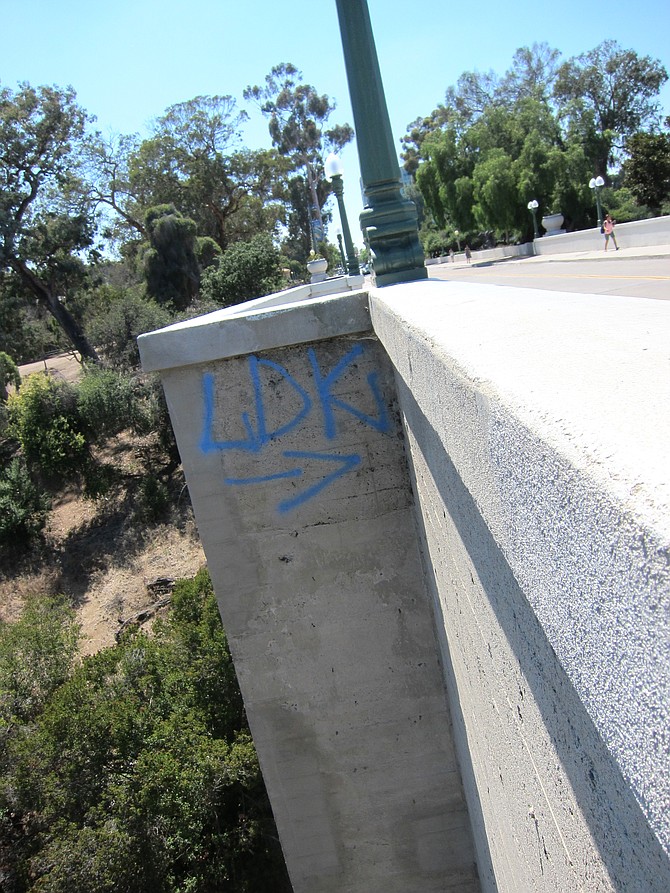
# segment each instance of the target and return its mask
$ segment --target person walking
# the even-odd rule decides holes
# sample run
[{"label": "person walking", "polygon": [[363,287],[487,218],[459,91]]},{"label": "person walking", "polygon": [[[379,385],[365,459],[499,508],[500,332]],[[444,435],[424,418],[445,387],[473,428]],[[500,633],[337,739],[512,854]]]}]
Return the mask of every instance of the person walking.
[{"label": "person walking", "polygon": [[615,221],[613,221],[610,214],[607,213],[603,222],[603,231],[605,235],[605,251],[608,250],[609,239],[611,238],[616,250],[619,250],[614,232]]},{"label": "person walking", "polygon": [[465,247],[464,251],[466,259],[466,262],[469,264],[471,261],[471,251],[469,245],[466,244]]}]

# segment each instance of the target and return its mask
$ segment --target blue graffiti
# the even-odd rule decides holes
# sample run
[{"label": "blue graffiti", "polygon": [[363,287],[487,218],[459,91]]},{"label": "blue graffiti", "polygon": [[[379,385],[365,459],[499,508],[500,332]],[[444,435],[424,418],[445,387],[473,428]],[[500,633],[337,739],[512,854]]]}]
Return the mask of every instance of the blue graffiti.
[{"label": "blue graffiti", "polygon": [[[370,373],[366,380],[375,404],[375,415],[366,413],[334,394],[333,390],[344,374],[364,352],[364,346],[359,343],[343,356],[330,372],[324,375],[313,348],[307,351],[314,382],[315,399],[308,393],[283,366],[270,360],[249,356],[249,376],[253,391],[254,418],[247,412],[242,412],[240,417],[245,436],[237,439],[217,440],[213,434],[215,419],[215,380],[213,374],[205,373],[202,380],[204,415],[200,446],[203,452],[239,450],[244,452],[259,453],[273,441],[297,428],[311,412],[315,401],[321,410],[324,437],[332,441],[337,435],[336,410],[344,412],[381,433],[388,433],[392,427],[388,412],[379,387],[377,372]],[[338,466],[323,478],[278,505],[279,513],[285,513],[311,499],[339,478],[361,465],[361,457],[357,454],[341,455],[330,453],[287,450],[282,453],[283,458],[303,460],[299,466],[265,475],[225,478],[224,483],[231,486],[258,485],[278,480],[302,478],[305,473],[304,463],[323,462]],[[288,420],[274,428],[269,428],[263,394],[263,383],[259,371],[261,367],[273,370],[291,387],[299,399],[299,407]]]},{"label": "blue graffiti", "polygon": [[321,372],[314,350],[310,348],[308,354],[313,371],[316,387],[324,418],[324,434],[329,439],[333,439],[336,435],[336,426],[333,410],[334,406],[353,415],[361,421],[379,431],[385,433],[389,431],[390,425],[388,414],[377,385],[378,376],[376,372],[368,374],[367,381],[376,403],[378,414],[377,418],[367,415],[331,393],[332,388],[346,370],[363,352],[363,344],[357,344],[349,353],[345,355],[330,373],[324,377]]},{"label": "blue graffiti", "polygon": [[[340,466],[314,484],[297,494],[293,498],[284,500],[279,503],[278,507],[279,513],[285,513],[309,500],[338,479],[361,464],[361,457],[357,454],[342,455],[300,451],[285,451],[281,454],[287,458],[314,460],[336,463]],[[263,483],[281,479],[302,477],[305,472],[303,468],[299,467],[286,471],[263,476],[244,478],[224,478],[224,484],[236,486]]]},{"label": "blue graffiti", "polygon": [[[292,430],[309,414],[312,404],[310,396],[283,367],[272,361],[250,356],[249,361],[250,378],[253,384],[256,416],[255,430],[247,412],[243,412],[241,418],[248,437],[243,440],[215,441],[212,436],[212,427],[214,419],[214,376],[208,372],[203,376],[203,395],[205,410],[205,417],[200,446],[204,453],[220,450],[243,450],[253,452],[258,452],[271,441]],[[303,405],[293,418],[283,425],[271,431],[267,431],[265,409],[262,396],[262,385],[258,370],[259,366],[270,368],[278,372],[295,390],[303,401]]]}]

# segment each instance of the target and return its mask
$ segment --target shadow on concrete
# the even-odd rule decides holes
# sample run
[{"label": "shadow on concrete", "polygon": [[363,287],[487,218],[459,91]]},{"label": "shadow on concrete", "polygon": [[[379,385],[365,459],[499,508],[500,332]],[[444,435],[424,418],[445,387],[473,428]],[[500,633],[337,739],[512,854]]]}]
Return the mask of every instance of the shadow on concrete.
[{"label": "shadow on concrete", "polygon": [[[666,893],[670,888],[670,863],[618,766],[608,750],[557,657],[529,603],[436,432],[401,378],[397,375],[399,397],[410,431],[419,432],[424,459],[478,576],[504,636],[513,652],[572,785],[574,795],[615,889],[627,893]],[[424,553],[428,583],[433,592],[436,613],[442,612],[433,565],[441,559],[431,555],[423,519],[417,509],[417,521]],[[452,692],[450,707],[458,738],[467,742],[466,724],[452,666],[446,668]],[[477,791],[476,778],[469,752],[460,747],[459,757],[466,790]],[[448,618],[437,616],[436,628],[444,659],[449,665],[451,644],[447,637]],[[468,802],[477,838],[485,826],[481,802]],[[489,865],[479,865],[480,875],[495,884],[493,869],[489,857]],[[410,468],[416,493],[416,482],[410,461]],[[529,642],[538,643],[538,648],[529,648]]]}]

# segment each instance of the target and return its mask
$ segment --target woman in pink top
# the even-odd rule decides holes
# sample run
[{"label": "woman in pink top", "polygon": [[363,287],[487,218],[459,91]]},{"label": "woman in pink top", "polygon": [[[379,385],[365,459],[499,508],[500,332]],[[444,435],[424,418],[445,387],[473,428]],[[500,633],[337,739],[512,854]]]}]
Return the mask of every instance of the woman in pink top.
[{"label": "woman in pink top", "polygon": [[605,217],[603,224],[603,231],[605,235],[605,251],[607,251],[610,237],[611,237],[617,251],[619,250],[614,233],[614,222],[609,213]]}]

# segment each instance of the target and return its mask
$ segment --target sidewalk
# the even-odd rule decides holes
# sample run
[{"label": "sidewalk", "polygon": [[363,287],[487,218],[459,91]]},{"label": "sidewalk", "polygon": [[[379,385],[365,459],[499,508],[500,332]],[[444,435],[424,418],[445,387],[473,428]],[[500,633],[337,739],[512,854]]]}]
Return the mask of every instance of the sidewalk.
[{"label": "sidewalk", "polygon": [[670,245],[653,245],[645,247],[626,247],[620,244],[619,252],[610,247],[607,252],[603,249],[559,254],[540,255],[522,258],[516,258],[512,260],[528,263],[548,263],[593,260],[629,260],[635,258],[670,258]]},{"label": "sidewalk", "polygon": [[603,248],[597,250],[519,257],[477,259],[478,252],[473,250],[471,263],[467,264],[464,254],[456,255],[454,262],[448,261],[430,265],[439,268],[454,268],[477,267],[504,264],[516,264],[559,263],[579,261],[604,260],[629,260],[635,258],[670,258],[670,245],[652,245],[645,247],[626,247],[622,244],[618,252],[611,248],[606,252]]}]

